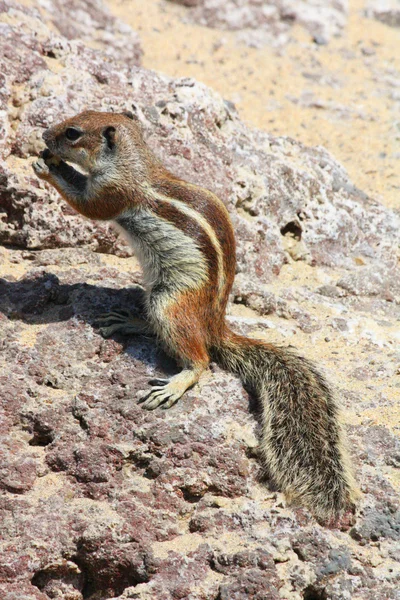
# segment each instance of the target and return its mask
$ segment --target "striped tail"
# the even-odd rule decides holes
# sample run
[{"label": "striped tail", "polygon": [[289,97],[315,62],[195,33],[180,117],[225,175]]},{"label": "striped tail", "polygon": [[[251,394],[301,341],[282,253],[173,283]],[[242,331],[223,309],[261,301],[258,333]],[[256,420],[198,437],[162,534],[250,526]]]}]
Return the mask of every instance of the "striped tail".
[{"label": "striped tail", "polygon": [[338,420],[338,407],[332,393],[323,377],[309,361],[288,350],[256,340],[240,336],[228,330],[226,337],[214,350],[216,360],[226,369],[240,376],[243,382],[255,391],[261,405],[262,425],[261,453],[263,465],[274,482],[286,495],[288,501],[307,506],[315,516],[325,522],[337,519],[344,511],[353,507],[357,494],[344,443],[342,430]]}]

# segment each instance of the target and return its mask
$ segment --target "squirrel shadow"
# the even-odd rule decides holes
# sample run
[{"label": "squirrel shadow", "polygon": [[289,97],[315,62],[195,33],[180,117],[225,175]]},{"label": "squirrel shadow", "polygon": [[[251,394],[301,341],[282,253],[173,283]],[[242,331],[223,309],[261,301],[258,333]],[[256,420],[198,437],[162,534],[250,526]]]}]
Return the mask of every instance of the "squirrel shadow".
[{"label": "squirrel shadow", "polygon": [[[133,316],[144,318],[144,289],[136,284],[123,288],[114,288],[85,283],[62,283],[54,273],[42,271],[16,281],[10,281],[0,277],[0,311],[11,321],[20,321],[32,325],[62,322],[75,318],[89,324],[100,335],[99,329],[96,325],[100,315],[109,311],[123,309],[131,312]],[[155,337],[139,335],[129,336],[117,333],[108,337],[122,344],[128,355],[136,354],[133,348],[145,345],[156,347],[156,353],[139,352],[140,360],[145,364],[159,370],[168,378],[181,370],[178,364],[158,345]],[[260,407],[253,390],[245,386],[248,395],[248,409],[260,422]],[[154,361],[149,354],[155,356]]]},{"label": "squirrel shadow", "polygon": [[[96,325],[100,314],[117,309],[124,309],[131,312],[133,316],[144,318],[144,290],[138,285],[127,288],[116,289],[109,287],[85,283],[79,283],[71,284],[61,283],[54,273],[43,272],[15,281],[0,278],[0,312],[11,321],[19,321],[33,325],[63,322],[76,318],[90,325],[100,335],[99,329]],[[156,346],[155,359],[151,359],[150,353],[140,353],[140,360],[145,364],[163,372],[167,377],[176,374],[180,369],[176,362],[163,351],[158,345],[155,337],[142,335],[128,336],[116,333],[106,339],[112,339],[124,345],[124,352],[131,354],[135,345],[149,345]]]}]

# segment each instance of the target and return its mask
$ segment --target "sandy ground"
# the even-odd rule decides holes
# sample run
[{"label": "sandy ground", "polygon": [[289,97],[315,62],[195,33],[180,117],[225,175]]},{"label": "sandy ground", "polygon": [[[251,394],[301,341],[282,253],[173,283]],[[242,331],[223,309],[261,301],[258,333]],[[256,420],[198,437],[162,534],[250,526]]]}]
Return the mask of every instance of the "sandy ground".
[{"label": "sandy ground", "polygon": [[316,45],[305,30],[298,25],[292,29],[293,41],[279,51],[267,46],[257,49],[239,43],[235,32],[215,30],[182,22],[188,9],[163,0],[107,0],[111,11],[139,32],[144,50],[143,65],[174,77],[191,76],[205,83],[235,103],[242,119],[273,134],[291,136],[309,145],[323,145],[345,166],[356,185],[388,206],[399,206],[400,174],[400,121],[398,112],[400,96],[400,31],[363,16],[364,0],[351,0],[348,24],[342,38],[333,39],[326,47]]}]

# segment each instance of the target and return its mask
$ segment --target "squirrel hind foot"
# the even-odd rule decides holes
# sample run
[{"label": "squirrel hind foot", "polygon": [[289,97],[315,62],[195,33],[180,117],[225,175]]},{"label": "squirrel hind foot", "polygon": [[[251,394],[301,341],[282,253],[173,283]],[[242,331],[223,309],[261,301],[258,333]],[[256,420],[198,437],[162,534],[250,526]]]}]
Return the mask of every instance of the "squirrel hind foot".
[{"label": "squirrel hind foot", "polygon": [[159,385],[152,386],[152,389],[143,396],[139,398],[138,403],[140,403],[145,410],[153,410],[160,406],[164,409],[168,409],[174,405],[184,393],[198,381],[200,374],[197,369],[185,369],[168,380],[159,379],[151,380]]},{"label": "squirrel hind foot", "polygon": [[107,338],[116,333],[120,333],[124,335],[137,335],[150,334],[151,330],[149,324],[142,319],[133,316],[129,311],[121,309],[112,311],[99,315],[96,320],[96,324],[99,326],[99,330],[102,336]]}]

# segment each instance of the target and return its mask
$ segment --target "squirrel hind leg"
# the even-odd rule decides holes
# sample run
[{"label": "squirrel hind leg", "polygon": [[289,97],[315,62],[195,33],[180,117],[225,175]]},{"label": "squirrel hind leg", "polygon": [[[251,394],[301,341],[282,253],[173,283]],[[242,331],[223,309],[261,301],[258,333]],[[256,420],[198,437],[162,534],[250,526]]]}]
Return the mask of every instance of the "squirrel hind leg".
[{"label": "squirrel hind leg", "polygon": [[189,368],[185,368],[178,374],[172,377],[168,380],[153,380],[160,385],[153,386],[150,392],[141,397],[138,402],[141,403],[143,408],[147,410],[153,410],[159,406],[165,409],[172,407],[186,391],[198,381],[201,374],[205,368],[203,364],[199,364]]},{"label": "squirrel hind leg", "polygon": [[150,302],[149,313],[150,320],[156,332],[165,349],[170,355],[175,356],[184,367],[182,371],[165,382],[155,381],[162,385],[156,385],[146,394],[138,400],[146,410],[153,410],[159,406],[166,409],[174,405],[183,394],[198,381],[201,374],[209,365],[210,360],[205,339],[204,324],[194,308],[202,305],[202,297],[197,294],[186,293],[175,299],[173,303],[165,302],[163,296],[153,297]]}]

